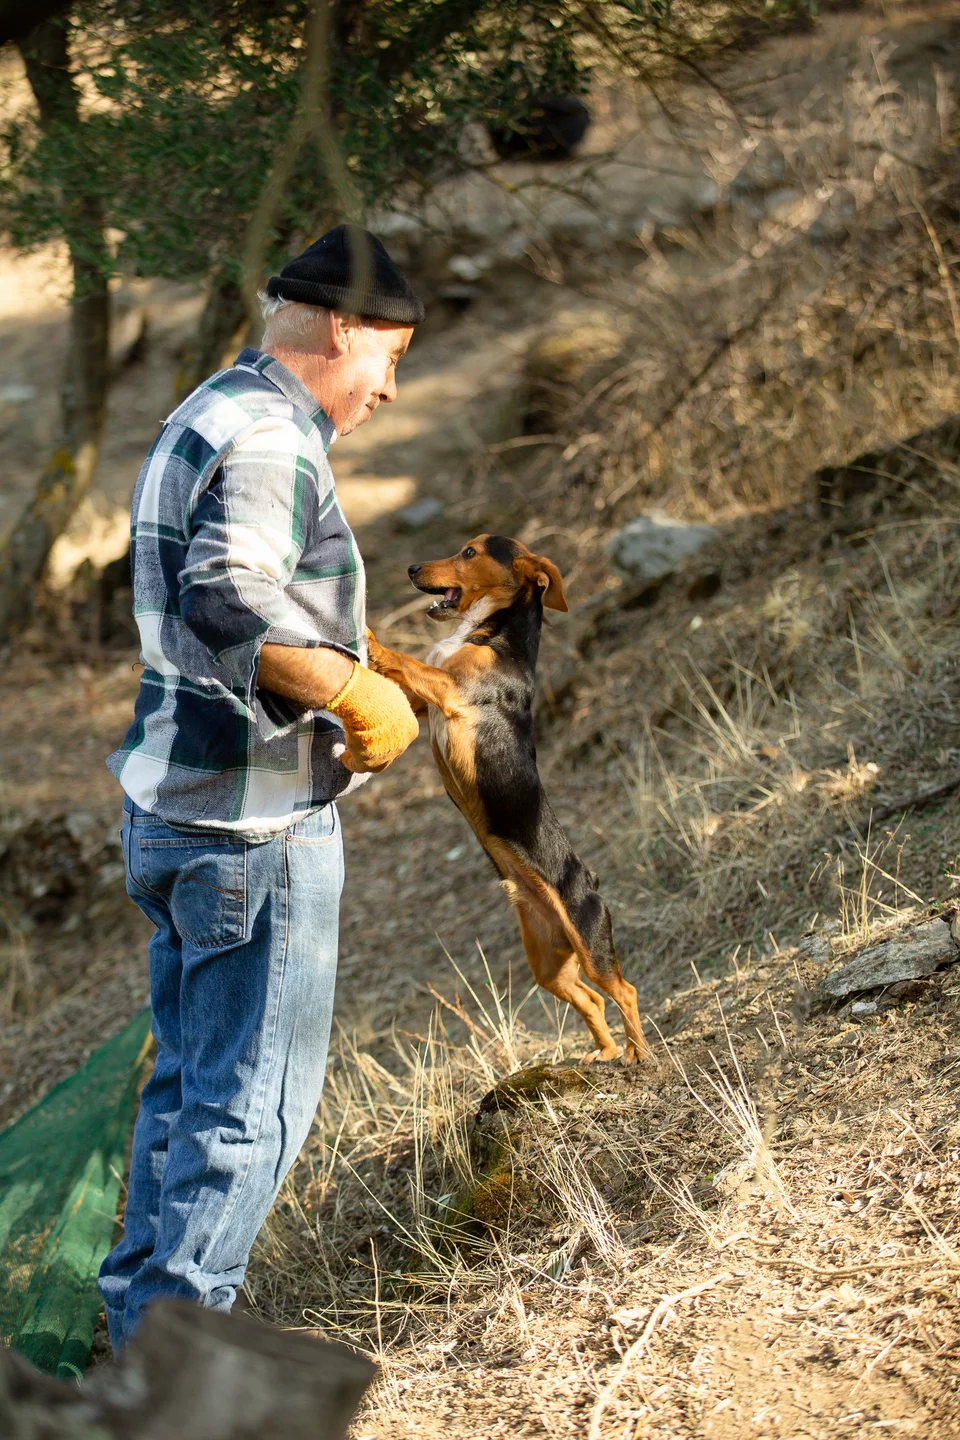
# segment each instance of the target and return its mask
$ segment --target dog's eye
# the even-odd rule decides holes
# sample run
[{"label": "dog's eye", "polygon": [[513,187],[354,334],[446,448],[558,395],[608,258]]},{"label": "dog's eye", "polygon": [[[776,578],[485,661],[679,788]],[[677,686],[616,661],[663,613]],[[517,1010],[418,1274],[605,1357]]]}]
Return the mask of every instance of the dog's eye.
[{"label": "dog's eye", "polygon": [[475,558],[477,551],[471,546],[467,546],[461,553],[461,558],[468,560]]}]

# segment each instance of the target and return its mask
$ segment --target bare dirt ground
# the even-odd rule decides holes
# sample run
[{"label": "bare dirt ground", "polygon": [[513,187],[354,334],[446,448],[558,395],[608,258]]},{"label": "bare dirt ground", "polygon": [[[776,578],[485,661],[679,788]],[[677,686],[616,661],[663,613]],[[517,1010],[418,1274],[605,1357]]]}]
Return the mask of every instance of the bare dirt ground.
[{"label": "bare dirt ground", "polygon": [[[763,46],[730,75],[713,151],[702,140],[714,95],[698,96],[698,173],[730,178],[739,130],[775,137],[793,168],[764,213],[664,217],[630,244],[576,249],[561,278],[539,250],[536,271],[514,266],[481,283],[463,316],[419,335],[401,377],[401,401],[332,453],[340,488],[368,563],[373,628],[398,647],[418,650],[429,630],[402,578],[409,562],[451,550],[478,530],[520,534],[561,563],[573,609],[545,637],[538,716],[546,788],[578,852],[595,866],[660,1059],[657,1075],[607,1067],[524,1097],[499,1171],[479,1151],[475,1118],[482,1096],[518,1067],[546,1063],[553,1074],[584,1051],[583,1037],[529,983],[514,924],[494,878],[443,794],[424,741],[343,808],[347,857],[337,1021],[341,1031],[319,1124],[270,1221],[248,1282],[252,1305],[271,1322],[337,1334],[378,1354],[384,1374],[356,1435],[829,1436],[872,1430],[944,1437],[960,1435],[958,971],[951,968],[859,1019],[817,990],[825,972],[891,929],[952,907],[960,870],[957,799],[897,814],[866,839],[854,829],[873,807],[915,793],[960,772],[957,692],[957,454],[930,450],[906,484],[881,486],[838,507],[821,506],[812,472],[960,411],[953,234],[956,228],[954,85],[960,38],[950,7],[868,7]],[[122,895],[110,833],[117,824],[118,794],[102,758],[122,735],[136,690],[135,652],[88,638],[60,601],[8,659],[0,695],[0,814],[8,833],[36,818],[73,817],[50,851],[87,867],[45,919],[10,927],[0,955],[0,1119],[10,1120],[112,1033],[146,997],[146,925]],[[144,356],[119,374],[97,489],[57,562],[68,570],[84,553],[103,563],[122,549],[120,520],[141,457],[168,407],[179,347],[199,301],[184,291],[149,297],[150,329]],[[18,346],[0,378],[8,522],[53,420],[46,389],[63,313],[10,261],[0,324]],[[710,521],[720,539],[654,595],[618,592],[603,548],[612,529],[647,507]],[[812,245],[803,228],[838,188],[853,194],[855,218],[825,249]],[[697,379],[716,336],[769,302],[754,328]],[[436,496],[444,510],[420,530],[409,530],[397,512],[415,496]],[[544,388],[544,337],[571,336]],[[3,402],[3,385],[34,384],[44,403]],[[529,444],[531,395],[549,443]],[[817,189],[802,166],[815,149]],[[569,345],[595,357],[578,370]]]}]

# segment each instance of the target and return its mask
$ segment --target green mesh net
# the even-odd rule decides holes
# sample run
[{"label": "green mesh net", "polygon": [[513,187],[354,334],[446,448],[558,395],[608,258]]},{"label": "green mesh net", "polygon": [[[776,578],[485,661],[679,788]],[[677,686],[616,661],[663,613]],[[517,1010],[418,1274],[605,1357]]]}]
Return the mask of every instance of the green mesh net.
[{"label": "green mesh net", "polygon": [[150,1011],[145,1009],[0,1137],[0,1343],[21,1352],[45,1373],[67,1377],[81,1375],[89,1357],[100,1304],[95,1278],[111,1243],[134,1101],[150,1035]]}]

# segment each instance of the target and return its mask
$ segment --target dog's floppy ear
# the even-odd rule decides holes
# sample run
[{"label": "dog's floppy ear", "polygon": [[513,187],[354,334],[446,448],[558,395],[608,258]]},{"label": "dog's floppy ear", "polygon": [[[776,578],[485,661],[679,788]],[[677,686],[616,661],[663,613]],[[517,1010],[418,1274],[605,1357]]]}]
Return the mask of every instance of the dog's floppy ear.
[{"label": "dog's floppy ear", "polygon": [[542,601],[544,607],[563,612],[568,612],[568,606],[564,595],[562,578],[555,564],[543,556],[525,555],[517,558],[514,568],[521,578],[537,584],[543,592]]}]

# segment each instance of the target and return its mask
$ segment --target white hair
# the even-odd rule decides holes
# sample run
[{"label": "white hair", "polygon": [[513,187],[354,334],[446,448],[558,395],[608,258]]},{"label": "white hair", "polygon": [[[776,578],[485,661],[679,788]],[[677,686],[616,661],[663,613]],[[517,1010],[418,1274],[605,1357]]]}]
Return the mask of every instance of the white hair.
[{"label": "white hair", "polygon": [[261,313],[265,323],[263,342],[275,343],[282,341],[297,343],[310,339],[320,323],[326,323],[329,311],[310,304],[295,302],[279,297],[273,297],[259,291]]},{"label": "white hair", "polygon": [[[262,317],[265,323],[263,343],[276,343],[284,341],[295,343],[310,339],[318,325],[326,320],[330,313],[330,309],[307,303],[291,301],[285,298],[271,296],[261,290],[258,295]],[[347,314],[343,317],[358,328],[372,328],[362,318]]]}]

